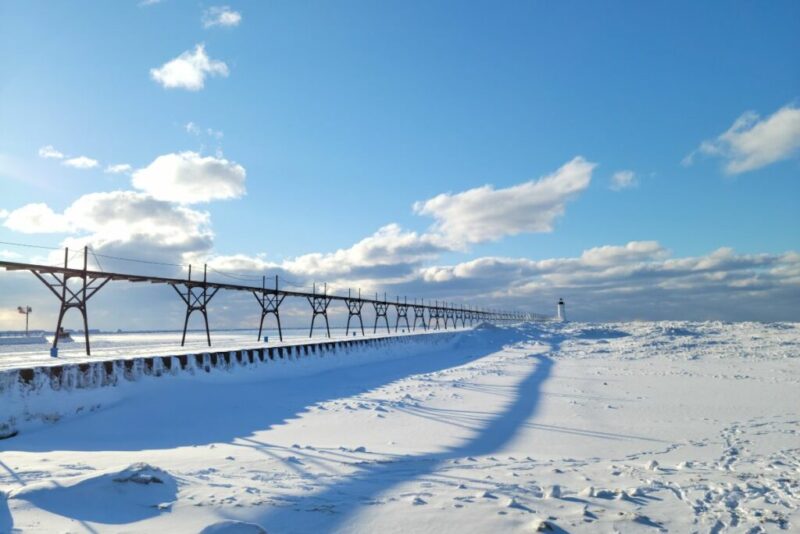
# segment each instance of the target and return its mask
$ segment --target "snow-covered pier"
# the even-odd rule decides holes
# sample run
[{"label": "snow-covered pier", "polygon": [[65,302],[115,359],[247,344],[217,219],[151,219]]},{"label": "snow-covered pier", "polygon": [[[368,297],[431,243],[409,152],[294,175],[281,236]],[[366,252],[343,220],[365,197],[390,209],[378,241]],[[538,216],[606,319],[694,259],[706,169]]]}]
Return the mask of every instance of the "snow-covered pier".
[{"label": "snow-covered pier", "polygon": [[245,346],[233,349],[213,351],[203,351],[158,355],[109,356],[61,363],[54,359],[37,365],[20,364],[0,370],[0,438],[15,433],[19,419],[49,418],[52,412],[63,407],[61,402],[49,402],[41,414],[33,407],[41,403],[30,400],[53,393],[67,393],[111,387],[151,378],[189,376],[220,371],[231,372],[241,369],[264,368],[271,364],[323,358],[350,356],[363,353],[392,352],[415,353],[414,346],[432,347],[451,340],[461,331],[435,331],[426,333],[288,342],[273,346]]}]

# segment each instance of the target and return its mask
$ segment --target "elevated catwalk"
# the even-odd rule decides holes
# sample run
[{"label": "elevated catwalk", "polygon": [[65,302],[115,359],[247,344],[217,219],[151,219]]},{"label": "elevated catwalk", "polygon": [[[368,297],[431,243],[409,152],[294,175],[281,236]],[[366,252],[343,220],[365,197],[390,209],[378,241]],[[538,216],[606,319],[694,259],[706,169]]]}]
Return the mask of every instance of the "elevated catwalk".
[{"label": "elevated catwalk", "polygon": [[[90,356],[91,350],[88,317],[88,301],[109,282],[114,281],[170,285],[186,305],[186,310],[181,346],[185,345],[189,317],[197,311],[203,316],[207,345],[211,347],[211,333],[208,316],[208,305],[220,290],[252,293],[261,308],[261,316],[258,335],[256,339],[260,339],[265,319],[273,314],[277,323],[279,338],[284,339],[280,319],[280,306],[286,296],[307,300],[313,312],[309,337],[313,337],[315,322],[319,316],[324,321],[327,337],[331,337],[327,310],[333,301],[342,302],[348,306],[348,328],[351,319],[357,318],[363,332],[361,313],[364,304],[370,304],[375,312],[374,334],[382,323],[390,334],[389,309],[394,308],[396,333],[402,320],[408,329],[408,308],[412,307],[415,314],[411,330],[416,330],[419,317],[423,329],[455,328],[459,320],[463,326],[484,322],[500,323],[550,319],[548,316],[516,311],[501,311],[436,301],[434,303],[414,300],[409,304],[408,298],[389,300],[385,293],[381,299],[376,292],[375,298],[362,298],[360,292],[358,296],[328,294],[326,284],[319,293],[315,283],[311,292],[280,289],[278,277],[274,277],[274,288],[267,287],[267,277],[262,277],[260,286],[217,282],[208,280],[208,268],[204,265],[202,279],[192,279],[192,266],[188,265],[187,279],[131,274],[88,269],[89,248],[83,247],[83,268],[69,268],[69,249],[65,249],[64,267],[5,261],[0,261],[0,267],[10,271],[28,271],[35,275],[61,303],[55,332],[60,331],[64,315],[71,309],[77,310],[83,318],[85,353]],[[58,338],[54,337],[53,348],[57,348]]]}]

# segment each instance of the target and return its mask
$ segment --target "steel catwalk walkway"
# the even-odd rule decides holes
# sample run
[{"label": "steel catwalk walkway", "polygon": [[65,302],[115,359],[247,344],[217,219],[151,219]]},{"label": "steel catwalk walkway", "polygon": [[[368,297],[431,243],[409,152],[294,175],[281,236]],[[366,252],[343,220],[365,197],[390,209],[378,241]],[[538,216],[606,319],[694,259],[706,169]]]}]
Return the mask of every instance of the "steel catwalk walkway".
[{"label": "steel catwalk walkway", "polygon": [[[219,290],[253,293],[262,309],[258,338],[265,318],[269,314],[274,314],[277,320],[279,335],[282,339],[279,308],[285,297],[301,298],[309,302],[313,313],[311,331],[313,337],[314,319],[321,314],[328,329],[327,308],[333,301],[346,303],[350,314],[349,319],[355,316],[361,321],[361,308],[365,304],[371,304],[376,311],[376,330],[378,317],[383,318],[388,330],[387,309],[394,306],[397,315],[396,330],[402,317],[408,323],[406,315],[409,305],[415,312],[414,330],[418,319],[422,317],[422,326],[426,331],[433,318],[438,329],[439,318],[445,318],[444,329],[450,320],[461,319],[463,324],[476,321],[503,322],[533,320],[549,320],[549,316],[531,313],[500,311],[474,307],[450,305],[437,301],[433,304],[414,301],[409,304],[407,299],[391,301],[386,298],[363,298],[359,296],[327,294],[327,288],[321,293],[316,291],[316,284],[311,292],[280,289],[275,275],[275,288],[266,287],[266,277],[262,277],[262,286],[208,281],[207,269],[204,265],[202,279],[192,279],[192,268],[190,264],[187,279],[94,270],[88,268],[88,248],[83,248],[83,268],[68,267],[69,250],[65,249],[65,267],[6,261],[0,261],[0,266],[8,271],[28,271],[34,274],[61,302],[53,347],[58,345],[58,336],[65,313],[72,308],[78,309],[83,319],[87,355],[90,353],[87,301],[109,282],[116,281],[135,283],[165,284],[172,287],[186,304],[186,312],[181,346],[184,345],[189,318],[196,311],[203,315],[208,345],[211,346],[211,341],[207,306]],[[423,317],[426,310],[429,315],[427,325]]]}]

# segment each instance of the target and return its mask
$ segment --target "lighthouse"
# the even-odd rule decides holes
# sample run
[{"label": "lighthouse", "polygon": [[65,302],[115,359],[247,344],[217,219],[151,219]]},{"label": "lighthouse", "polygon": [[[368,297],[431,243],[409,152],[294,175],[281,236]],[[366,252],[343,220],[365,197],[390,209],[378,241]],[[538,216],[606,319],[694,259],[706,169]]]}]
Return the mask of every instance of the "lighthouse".
[{"label": "lighthouse", "polygon": [[563,298],[560,298],[557,305],[557,320],[562,321],[566,321],[567,319],[566,320],[565,304]]}]

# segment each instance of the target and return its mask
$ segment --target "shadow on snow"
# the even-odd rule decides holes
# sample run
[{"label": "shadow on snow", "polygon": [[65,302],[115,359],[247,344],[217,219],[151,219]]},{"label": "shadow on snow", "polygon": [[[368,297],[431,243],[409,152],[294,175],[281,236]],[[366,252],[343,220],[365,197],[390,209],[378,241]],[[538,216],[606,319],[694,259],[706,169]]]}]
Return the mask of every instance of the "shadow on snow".
[{"label": "shadow on snow", "polygon": [[[214,374],[172,379],[166,378],[133,385],[125,398],[100,410],[32,430],[3,442],[3,450],[34,452],[67,450],[82,451],[132,451],[231,442],[298,417],[310,407],[322,402],[357,395],[413,375],[429,373],[465,364],[497,351],[507,344],[517,342],[527,337],[517,329],[488,327],[460,334],[450,345],[438,346],[410,356],[391,359],[367,359],[355,365],[330,369],[312,374],[270,378],[266,373],[261,380],[242,372],[242,381],[235,375],[222,375],[217,380]],[[332,358],[348,358],[343,354]]]},{"label": "shadow on snow", "polygon": [[[485,456],[499,451],[515,437],[535,413],[541,397],[541,387],[550,375],[554,364],[552,359],[546,356],[536,355],[537,365],[516,387],[512,395],[513,400],[503,412],[488,420],[472,438],[459,445],[435,453],[406,457],[393,462],[368,465],[361,471],[340,482],[331,485],[321,492],[307,497],[298,497],[292,505],[275,508],[255,520],[269,531],[292,532],[328,532],[346,529],[344,524],[363,507],[375,502],[376,497],[395,486],[434,473],[443,462],[473,456]],[[557,351],[563,337],[553,335],[549,340],[552,352]],[[335,514],[307,513],[314,509],[335,511]]]}]

